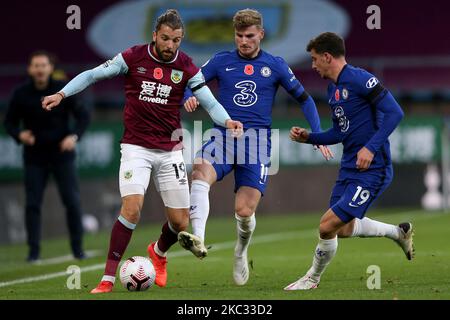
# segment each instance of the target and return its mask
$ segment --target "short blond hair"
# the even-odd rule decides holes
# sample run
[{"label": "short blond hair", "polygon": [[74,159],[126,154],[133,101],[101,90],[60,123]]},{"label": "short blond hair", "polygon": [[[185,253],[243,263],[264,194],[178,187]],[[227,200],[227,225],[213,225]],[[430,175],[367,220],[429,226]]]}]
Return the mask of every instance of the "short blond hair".
[{"label": "short blond hair", "polygon": [[255,26],[256,26],[261,29],[263,28],[263,19],[261,14],[256,10],[247,8],[247,9],[240,10],[234,15],[233,20],[233,25],[236,30],[240,30],[248,27]]}]

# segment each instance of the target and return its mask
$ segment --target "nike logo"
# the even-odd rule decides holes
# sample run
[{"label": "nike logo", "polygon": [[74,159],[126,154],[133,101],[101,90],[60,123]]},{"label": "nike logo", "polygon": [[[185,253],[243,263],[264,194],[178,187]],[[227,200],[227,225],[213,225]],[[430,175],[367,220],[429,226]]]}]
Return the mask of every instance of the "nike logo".
[{"label": "nike logo", "polygon": [[355,205],[350,202],[348,205],[352,207],[360,207],[357,205]]},{"label": "nike logo", "polygon": [[228,66],[225,70],[228,72],[229,71],[235,70],[237,68],[228,68]]}]

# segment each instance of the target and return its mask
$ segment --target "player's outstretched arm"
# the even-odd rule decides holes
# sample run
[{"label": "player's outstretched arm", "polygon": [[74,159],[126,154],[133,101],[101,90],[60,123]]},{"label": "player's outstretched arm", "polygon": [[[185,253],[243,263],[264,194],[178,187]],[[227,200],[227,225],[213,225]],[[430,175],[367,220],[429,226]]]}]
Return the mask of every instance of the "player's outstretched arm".
[{"label": "player's outstretched arm", "polygon": [[233,135],[238,136],[242,134],[243,130],[243,126],[241,122],[232,120],[228,113],[220,103],[216,99],[210,90],[205,84],[203,75],[200,70],[197,74],[188,81],[188,86],[192,91],[195,97],[198,101],[201,106],[207,111],[213,121],[217,124],[223,127],[233,130]]},{"label": "player's outstretched arm", "polygon": [[210,90],[207,86],[203,86],[202,88],[194,92],[194,94],[198,100],[201,106],[207,111],[211,118],[215,123],[224,127],[232,130],[232,136],[240,136],[243,132],[243,126],[241,122],[232,120],[224,108],[215,98]]},{"label": "player's outstretched arm", "polygon": [[297,98],[296,99],[300,104],[303,113],[305,117],[311,128],[312,132],[320,132],[321,130],[320,122],[320,118],[318,114],[317,108],[314,101],[310,95],[305,91],[303,91],[303,93]]},{"label": "player's outstretched arm", "polygon": [[[304,90],[303,93],[295,99],[299,102],[302,109],[303,113],[311,128],[312,132],[321,132],[320,119],[316,105],[312,97]],[[323,145],[314,145],[315,149],[319,149],[323,156],[327,161],[335,157],[332,152],[327,146]]]},{"label": "player's outstretched arm", "polygon": [[[243,128],[242,123],[230,119],[225,121],[225,124],[226,128],[233,130],[233,135],[240,136],[239,131],[243,131]],[[184,106],[187,112],[191,112],[195,111],[199,104],[199,103],[196,97],[192,96],[185,101]]]},{"label": "player's outstretched arm", "polygon": [[331,145],[339,143],[343,141],[343,135],[339,132],[333,127],[326,131],[322,132],[308,132],[306,129],[298,127],[292,127],[290,132],[290,136],[291,140],[302,143],[317,145]]},{"label": "player's outstretched arm", "polygon": [[111,78],[120,74],[124,74],[128,71],[128,67],[120,53],[116,57],[95,68],[82,72],[74,78],[61,90],[55,94],[45,97],[42,101],[42,107],[48,111],[59,105],[64,98],[71,96],[80,92],[89,86],[100,80]]},{"label": "player's outstretched arm", "polygon": [[[303,86],[286,63],[282,57],[276,57],[280,76],[280,83],[285,89],[300,105],[303,113],[310,126],[312,132],[321,132],[320,119],[314,100],[306,91]],[[335,157],[334,155],[328,147],[324,145],[314,145],[315,149],[319,149],[323,156],[327,161]]]}]

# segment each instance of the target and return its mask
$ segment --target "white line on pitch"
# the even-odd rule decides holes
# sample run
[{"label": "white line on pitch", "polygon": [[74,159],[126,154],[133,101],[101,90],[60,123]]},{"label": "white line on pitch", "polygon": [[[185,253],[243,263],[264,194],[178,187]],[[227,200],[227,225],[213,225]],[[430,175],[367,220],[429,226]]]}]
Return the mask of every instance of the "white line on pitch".
[{"label": "white line on pitch", "polygon": [[[304,238],[314,236],[316,229],[311,229],[309,230],[295,231],[256,236],[252,240],[252,245],[284,240],[298,238]],[[65,270],[60,272],[52,273],[39,276],[25,278],[13,280],[12,281],[0,282],[0,288],[13,285],[43,281],[55,278],[69,276]],[[233,248],[235,245],[235,241],[228,241],[215,244],[212,244],[211,252]],[[97,264],[80,268],[80,272],[87,272],[102,269],[106,266],[103,262],[102,264]],[[192,255],[192,253],[188,251],[175,251],[168,254],[168,258],[174,258]]]},{"label": "white line on pitch", "polygon": [[[296,231],[276,233],[258,236],[253,237],[252,244],[258,244],[297,238],[304,238],[316,235],[317,233],[317,229],[310,229],[308,230]],[[25,278],[4,282],[0,282],[0,288],[13,285],[47,280],[59,277],[67,276],[66,270],[59,272],[33,277]],[[211,252],[233,248],[235,244],[235,241],[230,241],[226,242],[212,244]],[[447,214],[442,213],[430,213],[429,215],[425,214],[419,217],[414,217],[414,220],[426,220],[432,218],[440,217]],[[87,272],[102,269],[104,268],[104,263],[100,264],[97,264],[81,268],[81,272]],[[169,258],[188,256],[192,254],[188,251],[176,251],[168,254]],[[407,215],[415,213],[417,211],[404,211],[396,213],[392,213],[392,215],[398,216],[399,215]],[[377,219],[390,216],[391,214],[385,214],[383,215],[376,216]]]},{"label": "white line on pitch", "polygon": [[[58,264],[65,262],[71,261],[76,259],[71,255],[63,255],[65,256],[60,256],[46,259],[38,260],[39,261],[32,263],[41,266],[47,265]],[[88,258],[96,257],[100,255],[101,251],[99,250],[89,250],[85,252],[85,253]]]}]

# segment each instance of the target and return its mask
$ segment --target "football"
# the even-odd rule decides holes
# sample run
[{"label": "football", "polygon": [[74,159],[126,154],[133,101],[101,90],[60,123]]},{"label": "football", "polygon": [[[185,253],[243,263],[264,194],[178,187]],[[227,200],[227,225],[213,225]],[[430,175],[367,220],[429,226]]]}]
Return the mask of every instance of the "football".
[{"label": "football", "polygon": [[144,291],[151,287],[154,283],[156,275],[156,273],[153,265],[149,259],[144,257],[138,256],[133,256],[135,257],[128,258],[122,265],[120,269],[120,280],[122,284],[127,290],[132,291]]}]

